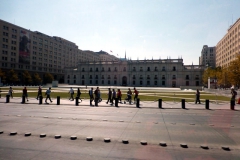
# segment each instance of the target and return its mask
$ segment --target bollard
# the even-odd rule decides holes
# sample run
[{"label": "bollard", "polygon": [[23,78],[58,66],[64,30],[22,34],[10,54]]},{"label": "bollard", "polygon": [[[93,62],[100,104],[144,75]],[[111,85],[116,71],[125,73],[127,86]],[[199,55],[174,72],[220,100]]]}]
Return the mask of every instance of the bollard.
[{"label": "bollard", "polygon": [[140,99],[138,97],[137,99],[136,106],[138,109],[140,104],[138,103],[140,103]]},{"label": "bollard", "polygon": [[230,109],[233,110],[235,109],[235,100],[231,100],[230,103]]},{"label": "bollard", "polygon": [[115,98],[115,107],[118,107],[118,98]]},{"label": "bollard", "polygon": [[79,104],[79,97],[76,97],[75,100],[75,105],[78,106]]},{"label": "bollard", "polygon": [[25,96],[23,94],[22,98],[22,102],[20,103],[24,104],[25,102]]},{"label": "bollard", "polygon": [[205,109],[209,109],[209,101],[210,100],[206,99],[205,104]]},{"label": "bollard", "polygon": [[60,105],[60,96],[57,96],[57,105]]},{"label": "bollard", "polygon": [[162,108],[162,99],[159,99],[158,102],[158,107],[161,108]]},{"label": "bollard", "polygon": [[10,101],[10,95],[6,95],[6,103],[9,103]]},{"label": "bollard", "polygon": [[41,96],[39,96],[39,104],[42,104],[42,101],[43,97]]},{"label": "bollard", "polygon": [[185,99],[182,99],[182,109],[185,109]]}]

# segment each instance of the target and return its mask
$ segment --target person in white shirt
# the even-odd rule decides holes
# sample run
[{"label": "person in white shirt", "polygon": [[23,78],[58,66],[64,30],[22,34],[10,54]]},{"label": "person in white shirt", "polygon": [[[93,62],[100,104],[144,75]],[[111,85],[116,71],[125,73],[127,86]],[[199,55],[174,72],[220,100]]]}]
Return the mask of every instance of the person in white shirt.
[{"label": "person in white shirt", "polygon": [[70,98],[68,99],[73,101],[74,100],[73,96],[74,94],[74,90],[71,88],[73,87],[71,87],[68,93],[70,93]]},{"label": "person in white shirt", "polygon": [[45,103],[47,103],[47,99],[51,100],[49,101],[52,102],[50,95],[51,93],[51,87],[49,87],[48,91],[47,89],[45,94],[46,96]]}]

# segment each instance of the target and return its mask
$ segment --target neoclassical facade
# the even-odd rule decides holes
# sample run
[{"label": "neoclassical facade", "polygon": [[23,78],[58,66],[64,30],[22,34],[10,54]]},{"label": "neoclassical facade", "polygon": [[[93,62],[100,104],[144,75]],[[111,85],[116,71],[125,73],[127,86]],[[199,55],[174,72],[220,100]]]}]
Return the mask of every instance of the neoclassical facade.
[{"label": "neoclassical facade", "polygon": [[132,60],[120,59],[117,61],[110,61],[88,62],[80,62],[76,68],[65,68],[65,80],[68,84],[101,86],[131,86],[154,87],[169,87],[192,86],[202,86],[202,74],[204,70],[204,66],[194,65],[183,65],[183,59],[170,59],[148,60]]}]

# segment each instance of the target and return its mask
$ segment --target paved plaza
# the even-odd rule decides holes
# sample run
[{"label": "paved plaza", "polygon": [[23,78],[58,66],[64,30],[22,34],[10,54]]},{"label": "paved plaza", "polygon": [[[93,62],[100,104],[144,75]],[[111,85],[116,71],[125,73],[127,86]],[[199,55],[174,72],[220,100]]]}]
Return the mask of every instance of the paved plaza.
[{"label": "paved plaza", "polygon": [[211,160],[216,159],[240,159],[240,106],[236,105],[235,110],[230,110],[229,103],[218,104],[214,103],[209,104],[209,110],[205,109],[205,104],[186,103],[186,109],[182,109],[181,102],[162,102],[162,109],[158,108],[158,102],[144,102],[140,101],[140,108],[137,108],[135,104],[131,105],[127,104],[121,104],[117,107],[106,104],[104,99],[97,107],[89,106],[89,100],[85,99],[77,107],[74,101],[70,101],[66,99],[61,100],[58,106],[55,98],[52,103],[39,105],[37,100],[32,98],[25,104],[21,104],[21,98],[16,98],[10,99],[10,103],[6,103],[6,97],[1,97],[0,102],[0,159],[13,160],[40,160],[44,159],[49,160],[58,159],[77,160],[81,159],[85,160],[136,159],[142,160],[161,159],[180,159],[207,159]]}]

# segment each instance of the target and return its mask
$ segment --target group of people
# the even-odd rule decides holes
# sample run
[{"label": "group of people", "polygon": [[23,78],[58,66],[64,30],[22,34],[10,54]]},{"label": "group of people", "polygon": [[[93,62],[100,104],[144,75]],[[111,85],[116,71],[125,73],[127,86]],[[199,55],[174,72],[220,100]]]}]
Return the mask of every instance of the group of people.
[{"label": "group of people", "polygon": [[113,105],[115,100],[116,100],[117,97],[119,101],[121,104],[122,101],[121,100],[122,94],[120,89],[117,90],[117,93],[115,89],[108,88],[108,98],[106,104],[111,103],[109,104]]},{"label": "group of people", "polygon": [[[233,101],[233,106],[235,106],[235,102],[237,94],[237,92],[233,89],[235,88],[231,88],[231,101]],[[198,88],[196,91],[195,105],[196,104],[198,103],[201,104],[200,97],[200,92]]]},{"label": "group of people", "polygon": [[[89,91],[90,105],[91,106],[98,106],[98,103],[101,102],[102,98],[101,100],[101,93],[99,87],[97,87],[93,92],[93,88],[92,87]],[[94,100],[95,104],[93,105],[92,103]]]},{"label": "group of people", "polygon": [[[115,89],[108,88],[108,94],[107,92],[108,98],[106,104],[110,103],[112,106],[116,100],[117,99],[119,103],[122,103],[122,93],[120,89],[115,90]],[[92,87],[89,91],[90,102],[90,106],[98,106],[98,103],[101,102],[102,98],[101,100],[101,95],[99,87],[97,87],[93,92],[93,88]],[[136,101],[138,97],[139,92],[138,92],[136,88],[134,86],[134,92],[132,93],[131,89],[129,88],[128,87],[127,98],[125,100],[129,102],[130,105],[132,101],[132,94],[135,94],[134,95],[134,101]],[[95,104],[93,105],[92,103],[94,100]]]},{"label": "group of people", "polygon": [[[72,87],[70,87],[70,89],[68,93],[71,95],[69,96],[71,97],[68,99],[73,101],[74,99],[73,95],[74,97],[74,91]],[[81,100],[82,103],[82,99],[80,98],[81,94],[81,92],[79,88],[77,90],[77,94],[76,98],[77,96],[79,100]]]},{"label": "group of people", "polygon": [[[106,104],[111,103],[109,104],[113,105],[115,100],[118,99],[118,103],[122,103],[122,94],[120,89],[117,89],[117,91],[114,89],[108,88],[108,98]],[[98,103],[102,101],[101,94],[99,87],[97,87],[93,92],[93,88],[92,87],[89,91],[90,102],[90,106],[93,106],[92,102],[94,101],[96,103],[93,105],[98,106]],[[134,89],[133,93],[130,88],[128,88],[127,95],[128,96],[124,99],[131,104],[132,104],[132,95],[134,95],[134,101],[135,103],[138,98],[139,92],[134,86],[133,91]],[[46,96],[45,103],[47,103],[48,98],[52,103],[51,96],[51,87],[50,87],[46,90],[45,95]],[[231,100],[234,101],[234,106],[237,93],[232,87],[231,92]],[[200,98],[200,92],[197,88],[196,93],[196,95],[195,104],[199,103],[200,104],[201,103]],[[74,100],[74,90],[71,86],[69,92],[70,96],[69,100]],[[25,86],[22,91],[23,97],[24,95],[28,102],[28,94],[27,89]],[[42,89],[39,85],[37,97],[36,96],[37,101],[41,96],[42,98]],[[13,97],[13,91],[12,87],[10,87],[8,93],[8,94],[12,99]],[[81,97],[80,99],[81,93],[80,88],[78,88],[77,91],[77,95],[78,99],[82,101]]]}]

